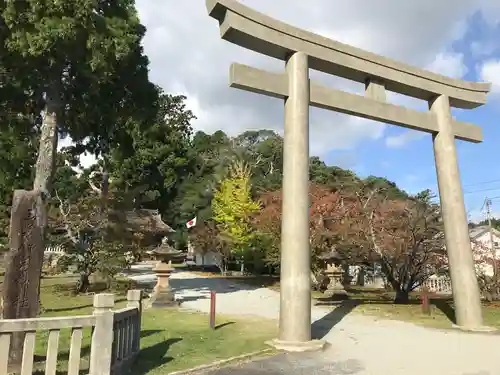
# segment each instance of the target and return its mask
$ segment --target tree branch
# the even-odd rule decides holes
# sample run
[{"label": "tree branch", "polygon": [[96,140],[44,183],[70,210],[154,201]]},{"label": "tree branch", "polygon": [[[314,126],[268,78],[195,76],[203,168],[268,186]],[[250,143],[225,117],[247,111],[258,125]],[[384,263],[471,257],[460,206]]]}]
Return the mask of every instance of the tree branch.
[{"label": "tree branch", "polygon": [[71,210],[71,206],[68,202],[67,207],[68,205],[66,212],[64,209],[64,202],[63,202],[56,189],[55,194],[55,195],[59,202],[59,210],[66,230],[66,234],[73,244],[78,244],[79,242],[78,238],[75,236],[71,228],[70,223],[68,219],[68,216]]},{"label": "tree branch", "polygon": [[93,171],[89,174],[88,181],[88,182],[90,186],[93,191],[99,194],[99,197],[102,193],[101,189],[98,188],[92,181],[92,179],[95,175],[100,174],[102,173],[98,171]]}]

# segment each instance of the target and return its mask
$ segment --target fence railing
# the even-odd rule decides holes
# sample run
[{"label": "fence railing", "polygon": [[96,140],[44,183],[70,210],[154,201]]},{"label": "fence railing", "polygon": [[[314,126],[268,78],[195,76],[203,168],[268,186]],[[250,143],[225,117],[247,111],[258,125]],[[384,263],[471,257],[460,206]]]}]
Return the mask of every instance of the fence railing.
[{"label": "fence railing", "polygon": [[433,276],[424,282],[424,284],[416,290],[422,290],[424,286],[431,293],[447,295],[452,293],[452,286],[450,278],[443,276]]},{"label": "fence railing", "polygon": [[[140,338],[142,310],[142,306],[141,302],[142,296],[139,290],[129,291],[128,307],[117,311],[113,314],[113,335],[111,371],[114,374],[120,374],[124,368],[126,369],[135,358],[140,350]],[[132,293],[137,293],[137,295],[132,295]]]},{"label": "fence railing", "polygon": [[[81,369],[82,347],[83,332],[84,328],[92,328],[90,351],[89,375],[101,375],[118,374],[134,360],[139,351],[142,308],[142,290],[129,290],[127,296],[127,307],[113,312],[114,304],[114,294],[101,294],[95,295],[93,304],[94,310],[93,315],[66,317],[50,317],[23,319],[14,319],[0,320],[0,375],[6,375],[12,372],[18,372],[22,375],[31,375],[34,369],[35,361],[36,335],[43,331],[48,331],[47,347],[45,359],[45,375],[55,375],[58,368],[59,344],[61,329],[71,329],[67,370],[67,375],[78,375]],[[17,357],[19,361],[13,359],[17,355],[12,355],[11,350],[15,350],[19,352]]]}]

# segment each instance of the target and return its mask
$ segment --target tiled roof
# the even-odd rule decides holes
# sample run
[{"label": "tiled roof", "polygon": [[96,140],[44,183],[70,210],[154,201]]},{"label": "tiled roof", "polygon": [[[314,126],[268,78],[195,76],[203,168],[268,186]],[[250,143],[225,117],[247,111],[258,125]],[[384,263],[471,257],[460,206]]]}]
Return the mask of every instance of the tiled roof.
[{"label": "tiled roof", "polygon": [[110,216],[111,221],[119,223],[120,222],[125,224],[128,230],[138,232],[164,234],[176,232],[160,218],[162,217],[157,210],[141,209],[135,209],[137,210],[123,211],[114,211]]}]

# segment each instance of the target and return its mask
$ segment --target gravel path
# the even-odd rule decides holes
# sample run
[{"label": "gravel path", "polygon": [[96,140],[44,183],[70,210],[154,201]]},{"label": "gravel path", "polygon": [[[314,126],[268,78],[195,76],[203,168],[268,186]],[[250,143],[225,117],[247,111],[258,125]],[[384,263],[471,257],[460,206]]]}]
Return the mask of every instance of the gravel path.
[{"label": "gravel path", "polygon": [[[452,330],[446,331],[422,328],[408,323],[388,320],[383,320],[351,313],[346,315],[350,310],[348,304],[334,310],[314,306],[312,309],[313,333],[324,337],[332,346],[324,352],[305,355],[283,355],[269,360],[266,372],[258,361],[238,368],[232,368],[232,374],[281,374],[285,372],[272,372],[282,365],[287,374],[344,374],[379,375],[500,375],[500,335],[471,334]],[[176,298],[184,300],[181,306],[203,312],[209,312],[209,292],[214,289],[217,293],[217,313],[230,315],[252,315],[277,320],[279,313],[279,293],[265,288],[257,288],[231,283],[226,280],[206,278],[187,272],[175,272],[171,278],[171,284],[176,293]],[[130,276],[138,282],[150,283],[155,281],[154,275]],[[211,374],[228,374],[227,370],[220,370]],[[256,370],[256,366],[261,366],[261,370]]]}]

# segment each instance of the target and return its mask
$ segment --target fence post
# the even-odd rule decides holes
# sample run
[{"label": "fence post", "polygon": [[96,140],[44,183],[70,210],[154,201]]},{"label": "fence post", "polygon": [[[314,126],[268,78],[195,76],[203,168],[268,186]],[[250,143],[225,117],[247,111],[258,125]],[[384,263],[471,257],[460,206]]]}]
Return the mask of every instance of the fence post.
[{"label": "fence post", "polygon": [[134,322],[133,339],[133,352],[138,353],[140,349],[141,319],[142,321],[142,290],[129,290],[127,293],[127,306],[131,308],[137,308],[138,313]]},{"label": "fence post", "polygon": [[210,294],[210,317],[209,324],[211,329],[215,329],[215,325],[216,305],[216,293],[215,291],[211,291]]},{"label": "fence post", "polygon": [[93,333],[91,347],[90,370],[90,375],[109,375],[111,372],[113,337],[113,332],[114,314],[112,310],[114,306],[114,294],[98,294],[94,296],[94,314],[96,317],[96,324]]},{"label": "fence post", "polygon": [[422,310],[423,314],[428,315],[432,314],[431,313],[430,302],[429,296],[429,292],[428,287],[424,285],[421,292]]}]

